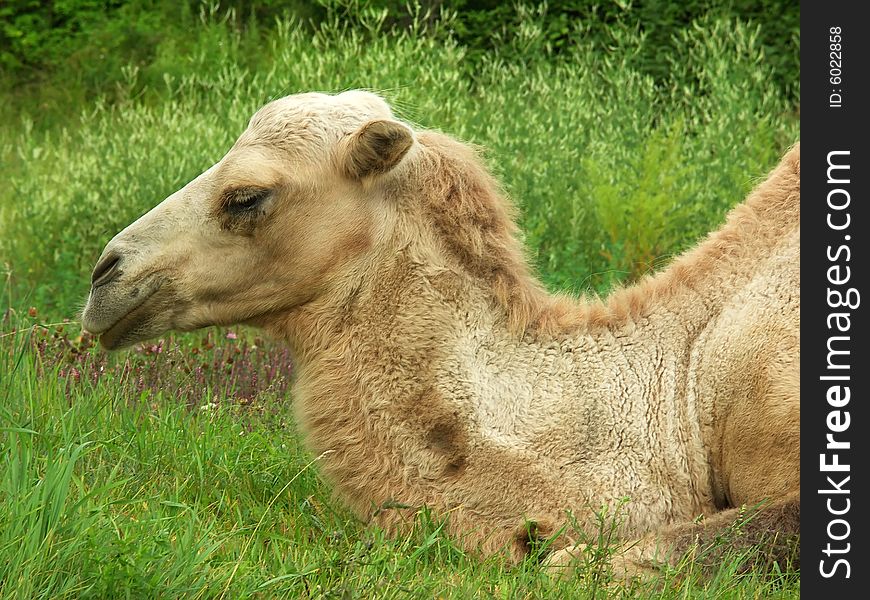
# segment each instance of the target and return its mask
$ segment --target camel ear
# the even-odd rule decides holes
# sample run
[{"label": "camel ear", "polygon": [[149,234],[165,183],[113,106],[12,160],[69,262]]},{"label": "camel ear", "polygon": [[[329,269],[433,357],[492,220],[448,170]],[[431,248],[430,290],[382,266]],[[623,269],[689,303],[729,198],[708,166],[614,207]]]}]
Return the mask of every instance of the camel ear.
[{"label": "camel ear", "polygon": [[359,179],[388,172],[401,161],[413,144],[414,140],[412,131],[406,126],[393,120],[381,119],[367,122],[351,135],[347,141],[343,154],[344,168],[349,176]]}]

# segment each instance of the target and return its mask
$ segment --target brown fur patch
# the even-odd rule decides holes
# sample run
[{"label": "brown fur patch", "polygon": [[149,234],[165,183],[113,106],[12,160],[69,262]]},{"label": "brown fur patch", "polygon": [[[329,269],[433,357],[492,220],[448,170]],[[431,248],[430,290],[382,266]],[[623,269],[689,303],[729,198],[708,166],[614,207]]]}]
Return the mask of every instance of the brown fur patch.
[{"label": "brown fur patch", "polygon": [[467,449],[466,436],[457,419],[437,421],[427,433],[425,438],[428,445],[445,457],[447,461],[444,470],[445,475],[454,476],[461,474],[466,468],[466,455]]},{"label": "brown fur patch", "polygon": [[427,222],[431,223],[456,267],[487,283],[492,291],[495,302],[506,310],[510,327],[516,331],[522,331],[537,321],[543,326],[542,318],[546,307],[554,303],[530,272],[514,221],[515,210],[472,149],[443,135],[427,132],[417,136],[424,150],[418,154],[412,177],[421,188]]}]

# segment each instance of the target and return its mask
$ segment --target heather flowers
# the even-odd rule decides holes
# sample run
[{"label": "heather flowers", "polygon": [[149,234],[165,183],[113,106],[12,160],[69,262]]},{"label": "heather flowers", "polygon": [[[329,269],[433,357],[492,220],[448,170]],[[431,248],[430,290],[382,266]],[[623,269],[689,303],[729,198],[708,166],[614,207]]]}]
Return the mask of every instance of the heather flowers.
[{"label": "heather flowers", "polygon": [[68,395],[94,387],[107,378],[120,382],[125,397],[134,402],[157,394],[176,398],[192,407],[225,402],[249,405],[265,392],[284,398],[288,393],[292,368],[288,350],[278,344],[268,342],[245,330],[222,332],[215,328],[206,330],[199,335],[170,335],[158,341],[139,344],[120,353],[108,353],[100,349],[94,337],[84,333],[79,333],[74,323],[68,321],[48,326],[36,325],[37,310],[31,309],[28,313],[29,327],[17,329],[11,326],[11,316],[7,314],[1,325],[6,338],[25,338],[19,350],[35,353],[40,377],[56,377],[63,381]]}]

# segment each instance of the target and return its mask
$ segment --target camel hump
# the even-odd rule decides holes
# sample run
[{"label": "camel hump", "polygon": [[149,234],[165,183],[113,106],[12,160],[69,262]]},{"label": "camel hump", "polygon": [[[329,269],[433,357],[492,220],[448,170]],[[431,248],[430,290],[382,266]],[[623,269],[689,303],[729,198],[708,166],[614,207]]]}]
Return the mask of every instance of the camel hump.
[{"label": "camel hump", "polygon": [[[778,239],[799,226],[800,214],[800,145],[798,141],[786,152],[778,164],[768,175],[750,194],[744,204],[737,207],[733,214],[739,220],[755,220],[769,236]],[[747,213],[746,208],[750,209]]]},{"label": "camel hump", "polygon": [[797,141],[788,151],[783,159],[783,162],[789,164],[799,179],[800,177],[800,141]]},{"label": "camel hump", "polygon": [[770,175],[769,180],[780,179],[790,187],[795,185],[799,195],[800,181],[800,142],[798,141],[785,152],[779,164]]}]

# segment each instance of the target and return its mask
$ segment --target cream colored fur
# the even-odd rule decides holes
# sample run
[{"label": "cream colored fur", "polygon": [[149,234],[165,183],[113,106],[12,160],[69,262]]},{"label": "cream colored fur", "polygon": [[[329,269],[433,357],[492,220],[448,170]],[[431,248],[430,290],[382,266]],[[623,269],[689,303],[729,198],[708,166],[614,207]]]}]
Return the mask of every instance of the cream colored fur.
[{"label": "cream colored fur", "polygon": [[[466,549],[523,558],[533,538],[558,534],[550,564],[561,565],[583,551],[566,525],[570,514],[585,533],[595,533],[594,509],[629,499],[619,533],[634,544],[615,561],[627,574],[675,561],[713,540],[737,519],[737,506],[766,503],[752,527],[735,544],[768,544],[775,559],[793,558],[789,545],[799,529],[799,149],[796,145],[723,226],[661,273],[600,302],[548,295],[527,268],[509,204],[472,150],[442,134],[414,131],[396,120],[382,99],[361,91],[333,96],[309,94],[284,98],[263,108],[227,155],[216,165],[110,241],[97,268],[82,323],[109,347],[119,347],[166,331],[240,322],[261,326],[291,346],[297,370],[293,399],[300,427],[314,455],[327,451],[320,466],[340,497],[361,517],[397,531],[424,505],[449,516],[451,531]],[[261,202],[241,210],[241,201],[262,192]]]}]

